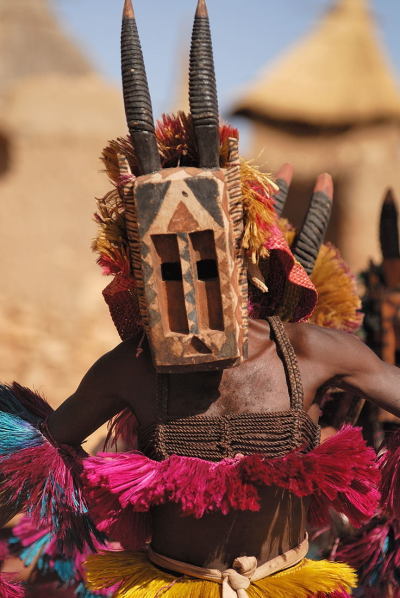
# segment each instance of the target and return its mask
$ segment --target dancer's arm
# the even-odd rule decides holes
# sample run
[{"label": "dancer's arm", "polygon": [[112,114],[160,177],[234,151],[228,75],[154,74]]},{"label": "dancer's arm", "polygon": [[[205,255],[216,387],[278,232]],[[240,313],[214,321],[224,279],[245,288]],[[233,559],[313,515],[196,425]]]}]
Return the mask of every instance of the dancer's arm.
[{"label": "dancer's arm", "polygon": [[142,359],[135,356],[136,346],[132,341],[121,344],[95,362],[85,375],[73,395],[68,398],[48,419],[48,429],[53,439],[57,442],[63,444],[78,445],[93,432],[117,413],[128,406],[129,395],[132,391],[132,381],[136,380],[135,387],[140,389],[140,370],[142,366]]},{"label": "dancer's arm", "polygon": [[301,324],[292,332],[295,348],[301,359],[311,364],[311,370],[320,387],[324,386],[337,387],[350,390],[356,395],[360,395],[393,414],[400,417],[400,368],[386,363],[377,357],[359,338],[354,335],[327,329],[308,324]]}]

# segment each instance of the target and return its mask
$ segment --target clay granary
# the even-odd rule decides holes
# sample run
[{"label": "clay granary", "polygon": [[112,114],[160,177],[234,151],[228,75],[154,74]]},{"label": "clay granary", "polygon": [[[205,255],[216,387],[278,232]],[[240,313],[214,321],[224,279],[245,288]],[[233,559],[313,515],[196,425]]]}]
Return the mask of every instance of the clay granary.
[{"label": "clay granary", "polygon": [[252,122],[251,156],[265,162],[266,169],[274,171],[284,162],[292,162],[295,168],[295,178],[288,204],[288,215],[298,224],[316,175],[326,170],[333,175],[336,189],[333,215],[328,236],[341,250],[354,269],[364,268],[369,257],[379,257],[379,248],[376,224],[379,216],[381,196],[388,185],[400,194],[400,93],[393,74],[379,41],[372,9],[367,0],[336,0],[313,31],[273,64],[253,83],[243,93],[234,108],[236,114],[247,117]]},{"label": "clay granary", "polygon": [[0,244],[1,266],[0,309],[0,379],[7,382],[17,378],[22,384],[33,384],[55,402],[72,392],[92,361],[118,340],[100,293],[107,282],[102,276],[89,248],[96,231],[91,216],[95,210],[95,197],[110,189],[98,157],[108,140],[125,132],[121,95],[102,79],[60,28],[47,0],[0,0]]}]

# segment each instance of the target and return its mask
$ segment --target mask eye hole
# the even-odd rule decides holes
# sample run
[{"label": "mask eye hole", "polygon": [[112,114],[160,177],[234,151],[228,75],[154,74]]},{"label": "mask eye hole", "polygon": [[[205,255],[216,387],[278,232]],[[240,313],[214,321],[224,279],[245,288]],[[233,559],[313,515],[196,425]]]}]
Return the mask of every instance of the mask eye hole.
[{"label": "mask eye hole", "polygon": [[160,234],[151,236],[154,245],[155,259],[159,269],[159,282],[157,292],[160,305],[164,329],[167,330],[184,334],[188,334],[189,330],[183,286],[181,262],[180,257],[177,236],[174,234]]},{"label": "mask eye hole", "polygon": [[161,264],[161,269],[162,279],[165,281],[182,281],[182,271],[180,262],[165,262]]},{"label": "mask eye hole", "polygon": [[210,259],[205,259],[197,261],[197,272],[198,280],[214,280],[218,278],[218,271],[217,267],[216,260]]}]

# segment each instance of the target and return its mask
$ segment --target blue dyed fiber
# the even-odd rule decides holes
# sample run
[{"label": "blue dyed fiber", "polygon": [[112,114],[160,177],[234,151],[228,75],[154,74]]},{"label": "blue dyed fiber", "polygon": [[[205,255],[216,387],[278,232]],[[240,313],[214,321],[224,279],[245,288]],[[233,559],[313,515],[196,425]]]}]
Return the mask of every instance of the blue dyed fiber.
[{"label": "blue dyed fiber", "polygon": [[[51,536],[49,532],[41,538],[37,540],[30,545],[22,549],[19,555],[25,566],[30,566],[37,558],[46,544],[50,541]],[[44,566],[43,559],[39,558],[37,564],[37,568],[42,571]],[[18,537],[14,539],[18,542]]]},{"label": "blue dyed fiber", "polygon": [[35,425],[40,421],[38,417],[31,412],[26,409],[26,408],[7,385],[0,385],[0,411],[15,415],[32,424]]},{"label": "blue dyed fiber", "polygon": [[77,598],[107,598],[107,596],[111,596],[111,594],[94,594],[88,590],[82,582],[76,587],[75,592]]},{"label": "blue dyed fiber", "polygon": [[44,443],[44,439],[42,435],[33,425],[17,416],[4,412],[0,412],[0,456],[8,455],[23,449],[35,447]]},{"label": "blue dyed fiber", "polygon": [[54,571],[58,576],[61,582],[69,586],[73,581],[75,577],[76,573],[74,564],[73,560],[68,559],[63,559],[59,558],[61,559],[56,559],[53,568]]}]

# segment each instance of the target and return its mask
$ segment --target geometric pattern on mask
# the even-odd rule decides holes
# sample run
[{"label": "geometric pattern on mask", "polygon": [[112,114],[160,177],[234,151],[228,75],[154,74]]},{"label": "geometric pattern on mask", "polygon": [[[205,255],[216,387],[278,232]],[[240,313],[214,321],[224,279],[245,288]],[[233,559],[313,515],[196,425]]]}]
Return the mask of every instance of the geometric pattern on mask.
[{"label": "geometric pattern on mask", "polygon": [[[183,365],[213,367],[231,365],[241,359],[243,342],[242,319],[242,305],[248,298],[239,296],[245,286],[239,283],[239,270],[236,263],[238,253],[235,246],[235,236],[230,216],[230,198],[227,187],[226,171],[187,167],[166,169],[136,179],[134,189],[124,196],[127,229],[135,278],[139,281],[138,290],[141,311],[151,345],[156,368],[161,371],[163,367],[175,372]],[[204,269],[212,263],[216,274],[203,277],[199,276],[199,263]]]},{"label": "geometric pattern on mask", "polygon": [[177,233],[180,258],[184,296],[186,306],[189,332],[191,334],[199,334],[199,326],[196,307],[196,302],[194,290],[194,281],[192,269],[192,264],[190,259],[189,236],[187,233]]}]

